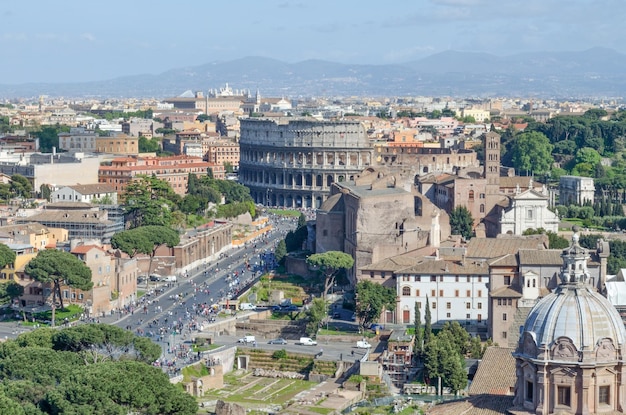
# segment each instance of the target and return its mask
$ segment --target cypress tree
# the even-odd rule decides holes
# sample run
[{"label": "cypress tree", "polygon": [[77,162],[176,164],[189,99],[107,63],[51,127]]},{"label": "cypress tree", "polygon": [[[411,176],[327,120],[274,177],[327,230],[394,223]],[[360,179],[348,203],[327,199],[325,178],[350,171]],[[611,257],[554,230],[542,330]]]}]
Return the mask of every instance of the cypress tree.
[{"label": "cypress tree", "polygon": [[424,332],[423,337],[424,335],[424,345],[426,345],[430,342],[432,337],[431,314],[429,300],[428,296],[426,296],[425,311],[425,315]]}]

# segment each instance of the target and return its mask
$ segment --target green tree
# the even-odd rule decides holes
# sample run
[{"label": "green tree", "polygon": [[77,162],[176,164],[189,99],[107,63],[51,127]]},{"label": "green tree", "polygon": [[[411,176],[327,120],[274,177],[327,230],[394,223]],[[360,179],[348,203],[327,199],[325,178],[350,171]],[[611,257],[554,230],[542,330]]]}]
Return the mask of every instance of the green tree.
[{"label": "green tree", "polygon": [[[195,399],[170,382],[166,374],[150,364],[160,355],[160,347],[148,339],[135,336],[130,332],[116,327],[104,325],[84,325],[59,330],[44,328],[20,335],[17,339],[4,342],[0,345],[0,384],[0,414],[16,413],[34,415],[53,414],[118,414],[139,413],[146,414],[193,415],[198,411]],[[17,412],[12,402],[25,410]],[[152,345],[147,349],[141,345],[147,342]]]},{"label": "green tree", "polygon": [[231,162],[225,161],[223,164],[225,169],[225,173],[227,174],[232,173],[234,172],[234,168]]},{"label": "green tree", "polygon": [[29,180],[25,177],[19,174],[13,174],[10,179],[10,187],[11,191],[15,196],[25,198],[30,198],[33,196],[32,193],[33,188]]},{"label": "green tree", "polygon": [[303,244],[306,240],[308,236],[308,231],[306,225],[298,228],[294,231],[289,231],[286,236],[285,240],[287,252],[292,252],[297,251],[301,249]]},{"label": "green tree", "polygon": [[425,345],[429,343],[431,341],[433,333],[432,332],[432,320],[429,300],[428,296],[426,296],[425,307],[425,311],[424,334],[424,343]]},{"label": "green tree", "polygon": [[442,332],[446,332],[450,334],[450,338],[452,342],[456,348],[459,354],[464,355],[468,353],[470,344],[470,336],[468,332],[456,321],[452,322],[446,322],[443,327],[440,333]]},{"label": "green tree", "polygon": [[306,331],[310,335],[314,335],[317,331],[325,317],[327,317],[327,309],[328,309],[326,301],[322,298],[314,298],[307,312],[308,321]]},{"label": "green tree", "polygon": [[416,300],[414,308],[415,318],[414,324],[415,330],[415,335],[414,348],[413,353],[415,361],[420,361],[422,357],[424,349],[424,335],[422,326],[421,315],[421,311],[418,303]]},{"label": "green tree", "polygon": [[5,285],[5,289],[6,295],[9,299],[10,303],[13,303],[15,299],[19,298],[20,297],[24,294],[24,287],[15,281],[11,281],[6,284]]},{"label": "green tree", "polygon": [[5,244],[1,243],[0,244],[0,269],[4,268],[6,266],[15,262],[16,257],[16,253],[10,248]]},{"label": "green tree", "polygon": [[111,245],[114,249],[118,249],[131,257],[135,257],[138,254],[147,254],[150,258],[148,274],[152,273],[152,266],[153,260],[159,247],[164,246],[172,248],[180,243],[180,238],[178,233],[174,230],[165,226],[152,225],[154,226],[143,226],[116,233],[111,239]]},{"label": "green tree", "polygon": [[50,202],[50,199],[52,191],[49,185],[45,184],[42,184],[40,187],[40,192],[41,198],[45,199],[46,201]]},{"label": "green tree", "polygon": [[125,191],[124,200],[125,213],[131,217],[131,222],[133,227],[148,225],[154,225],[167,226],[171,224],[172,216],[172,212],[176,207],[176,203],[179,198],[174,192],[168,183],[153,176],[139,176],[129,183]]},{"label": "green tree", "polygon": [[367,327],[373,322],[378,320],[381,314],[384,309],[391,310],[395,306],[396,294],[394,289],[378,284],[373,283],[369,281],[359,281],[356,287],[356,304],[355,313],[361,328]]},{"label": "green tree", "polygon": [[66,285],[70,287],[86,291],[91,290],[93,286],[91,269],[87,266],[75,256],[67,252],[55,250],[41,250],[26,266],[25,273],[35,280],[43,284],[52,284],[52,325],[54,325],[55,307],[57,294],[62,310],[64,307],[61,292],[61,285]]},{"label": "green tree", "polygon": [[196,118],[196,120],[200,122],[204,122],[211,119],[212,118],[208,115],[203,113],[204,114],[199,114]]},{"label": "green tree", "polygon": [[327,252],[311,255],[306,260],[307,264],[312,267],[315,267],[321,271],[324,277],[324,285],[323,298],[326,299],[328,292],[335,282],[338,273],[342,270],[347,270],[353,267],[354,263],[354,260],[351,255],[338,251],[327,251]]},{"label": "green tree", "polygon": [[140,136],[138,140],[138,147],[139,153],[155,153],[160,150],[160,143],[156,138],[149,139],[144,136]]},{"label": "green tree", "polygon": [[549,171],[552,165],[554,160],[551,153],[553,148],[548,139],[543,133],[532,131],[522,133],[516,136],[511,148],[511,158],[513,165],[518,172],[529,174],[540,175]]},{"label": "green tree", "polygon": [[456,347],[453,342],[449,333],[443,332],[433,338],[425,347],[425,353],[424,366],[427,379],[431,382],[438,378],[441,378],[443,386],[449,388],[455,393],[465,388],[467,384],[467,378],[465,370],[463,357],[459,354]]},{"label": "green tree", "polygon": [[39,139],[40,150],[45,153],[50,153],[54,148],[59,149],[59,141],[58,134],[62,132],[70,132],[70,126],[62,126],[57,124],[54,126],[45,126],[40,130],[32,133]]},{"label": "green tree", "polygon": [[284,260],[287,254],[286,245],[284,238],[277,243],[275,250],[275,254],[274,254],[276,259],[279,264],[284,264]]},{"label": "green tree", "polygon": [[297,228],[306,227],[307,225],[307,220],[305,215],[301,213],[299,216],[298,221]]},{"label": "green tree", "polygon": [[467,240],[472,237],[473,231],[473,219],[470,211],[464,206],[458,206],[452,210],[449,218],[451,229],[451,233],[463,236]]}]

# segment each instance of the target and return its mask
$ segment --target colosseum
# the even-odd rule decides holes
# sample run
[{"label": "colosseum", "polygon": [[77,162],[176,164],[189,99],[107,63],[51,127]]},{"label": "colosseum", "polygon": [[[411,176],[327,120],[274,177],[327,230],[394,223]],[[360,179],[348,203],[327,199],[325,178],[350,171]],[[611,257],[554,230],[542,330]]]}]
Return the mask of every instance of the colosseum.
[{"label": "colosseum", "polygon": [[240,182],[248,187],[255,202],[268,206],[319,208],[328,196],[332,183],[353,180],[372,163],[373,151],[363,125],[356,121],[323,121],[299,118],[252,118],[241,120],[240,131],[240,165],[239,176]]}]

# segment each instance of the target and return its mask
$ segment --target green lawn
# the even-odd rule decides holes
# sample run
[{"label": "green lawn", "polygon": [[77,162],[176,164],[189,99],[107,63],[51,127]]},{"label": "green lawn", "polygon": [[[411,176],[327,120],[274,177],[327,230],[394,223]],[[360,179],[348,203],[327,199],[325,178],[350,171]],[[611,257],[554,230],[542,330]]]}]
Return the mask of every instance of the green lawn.
[{"label": "green lawn", "polygon": [[371,338],[375,336],[375,333],[370,330],[367,330],[363,333],[359,333],[357,329],[351,331],[345,330],[336,330],[332,328],[332,324],[329,324],[329,329],[322,328],[318,330],[318,335],[358,335],[364,337]]},{"label": "green lawn", "polygon": [[[55,309],[55,317],[56,323],[62,322],[66,317],[70,321],[74,321],[80,318],[80,316],[83,312],[83,309],[77,305],[71,304],[62,309]],[[34,318],[39,321],[47,321],[52,319],[52,310],[33,314]]]},{"label": "green lawn", "polygon": [[301,213],[297,210],[285,209],[267,209],[267,212],[270,213],[280,216],[295,217],[299,217]]}]

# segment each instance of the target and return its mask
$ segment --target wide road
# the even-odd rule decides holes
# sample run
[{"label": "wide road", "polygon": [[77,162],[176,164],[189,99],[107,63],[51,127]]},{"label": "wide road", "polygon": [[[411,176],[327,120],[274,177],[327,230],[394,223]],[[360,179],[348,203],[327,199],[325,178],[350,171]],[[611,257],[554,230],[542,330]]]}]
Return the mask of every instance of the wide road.
[{"label": "wide road", "polygon": [[[133,311],[124,315],[116,314],[112,316],[101,317],[98,321],[116,325],[149,337],[163,348],[163,359],[170,360],[175,356],[174,351],[180,344],[190,339],[192,332],[208,325],[211,318],[220,318],[213,313],[206,316],[196,312],[207,306],[225,301],[230,291],[236,289],[238,279],[240,288],[256,281],[261,274],[261,270],[265,265],[260,256],[266,254],[271,254],[279,240],[283,239],[288,231],[295,229],[297,219],[274,217],[271,220],[273,230],[257,241],[249,243],[245,246],[231,249],[225,256],[211,263],[204,264],[189,272],[189,278],[179,278],[176,283],[148,282],[145,288],[147,292],[142,301]],[[249,270],[246,266],[247,261],[251,265]]]}]

